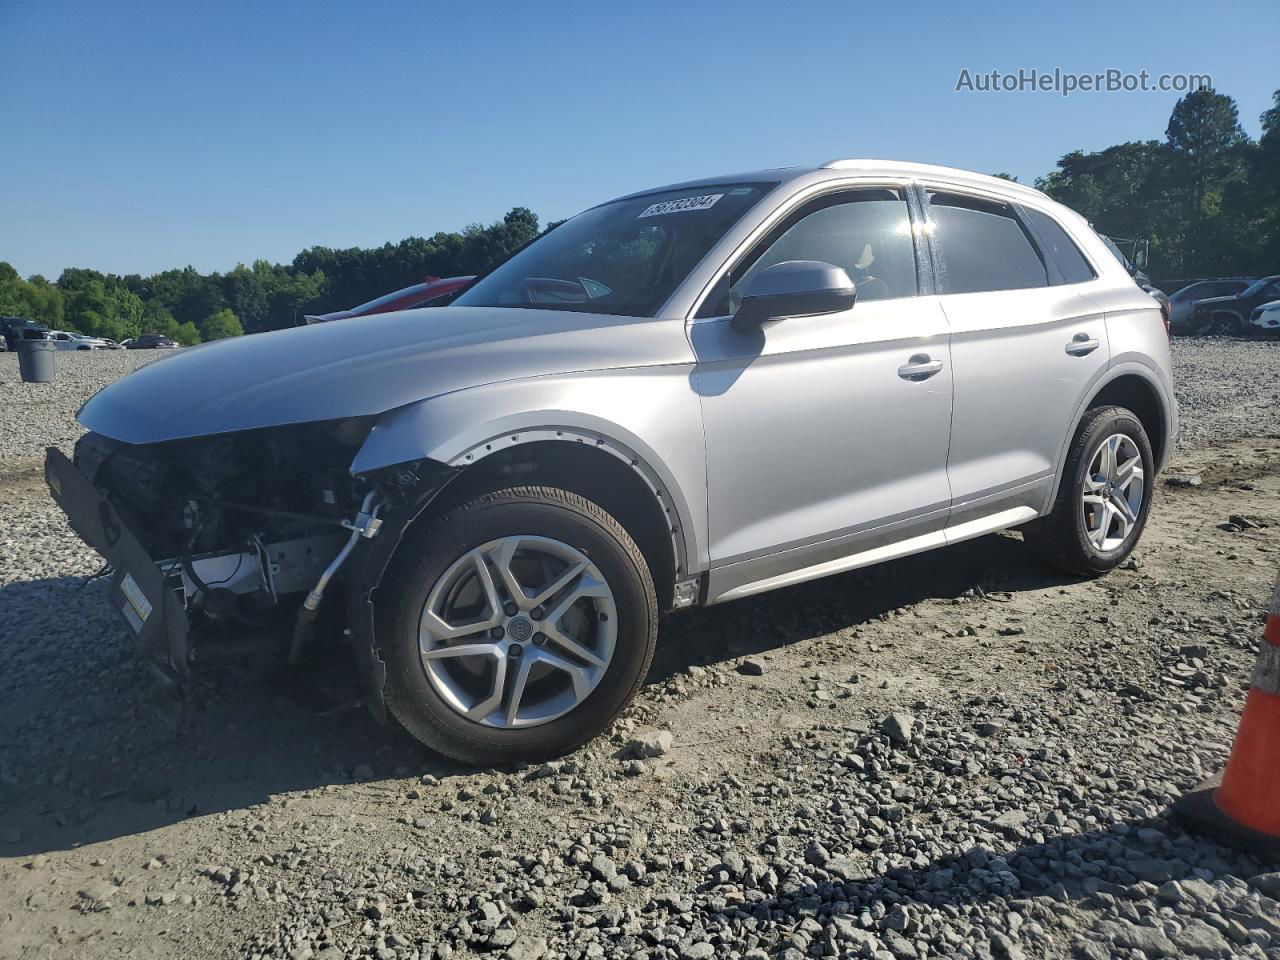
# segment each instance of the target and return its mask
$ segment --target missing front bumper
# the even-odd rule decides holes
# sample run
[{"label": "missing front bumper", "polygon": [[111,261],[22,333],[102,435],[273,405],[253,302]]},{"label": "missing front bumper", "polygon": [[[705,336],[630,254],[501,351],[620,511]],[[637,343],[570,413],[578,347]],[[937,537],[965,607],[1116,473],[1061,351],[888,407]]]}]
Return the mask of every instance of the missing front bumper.
[{"label": "missing front bumper", "polygon": [[59,449],[50,447],[46,451],[45,478],[53,498],[67,516],[73,530],[112,566],[110,601],[134,636],[141,657],[156,681],[162,715],[175,727],[181,720],[185,683],[190,677],[190,643],[187,613],[181,600],[155,562],[123,522],[104,494],[96,488]]}]

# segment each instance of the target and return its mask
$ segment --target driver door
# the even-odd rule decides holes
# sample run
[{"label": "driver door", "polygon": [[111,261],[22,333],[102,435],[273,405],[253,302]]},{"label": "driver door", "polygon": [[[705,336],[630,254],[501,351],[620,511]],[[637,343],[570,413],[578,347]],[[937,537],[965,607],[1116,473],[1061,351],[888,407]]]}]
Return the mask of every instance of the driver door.
[{"label": "driver door", "polygon": [[[697,363],[691,378],[703,410],[709,490],[710,599],[726,599],[777,586],[812,568],[911,537],[938,533],[945,527],[951,498],[946,471],[952,399],[948,325],[935,296],[922,295],[905,186],[847,190],[810,200],[783,221],[722,278],[689,327]],[[857,286],[857,303],[845,312],[768,322],[752,333],[735,332],[729,320],[742,290],[759,269],[787,260],[818,260],[844,267]]]}]

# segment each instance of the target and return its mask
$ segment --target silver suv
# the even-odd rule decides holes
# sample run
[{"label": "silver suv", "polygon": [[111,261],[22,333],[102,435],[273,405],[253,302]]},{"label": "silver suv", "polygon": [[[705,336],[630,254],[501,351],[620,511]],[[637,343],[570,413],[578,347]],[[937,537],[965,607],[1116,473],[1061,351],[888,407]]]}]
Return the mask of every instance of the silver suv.
[{"label": "silver suv", "polygon": [[350,643],[376,715],[391,714],[424,744],[460,760],[492,764],[571,751],[606,727],[635,693],[653,657],[663,610],[729,601],[1015,526],[1056,566],[1085,576],[1106,573],[1132,552],[1147,519],[1154,475],[1167,458],[1177,426],[1165,318],[1081,217],[1038,192],[1003,180],[934,166],[855,160],[687,182],[603,203],[554,228],[467,288],[450,307],[366,317],[216,342],[150,364],[91,398],[79,415],[88,430],[71,460],[51,448],[46,479],[77,531],[113,565],[112,595],[159,683],[180,703],[198,644],[212,642],[212,622],[292,625],[291,661],[303,656],[318,618]]}]

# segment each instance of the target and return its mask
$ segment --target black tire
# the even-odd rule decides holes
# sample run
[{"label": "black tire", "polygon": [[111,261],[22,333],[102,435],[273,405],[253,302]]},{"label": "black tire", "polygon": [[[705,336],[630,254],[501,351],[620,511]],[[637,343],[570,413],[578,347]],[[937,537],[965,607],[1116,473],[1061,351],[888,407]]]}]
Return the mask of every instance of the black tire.
[{"label": "black tire", "polygon": [[[1054,506],[1049,514],[1024,528],[1024,538],[1052,568],[1075,575],[1100,576],[1119,566],[1132,552],[1140,539],[1148,518],[1154,487],[1154,461],[1149,439],[1141,422],[1131,411],[1119,406],[1105,406],[1088,410],[1078,428],[1068,453]],[[1086,537],[1085,512],[1080,493],[1091,458],[1103,441],[1114,434],[1123,434],[1132,439],[1141,456],[1144,479],[1142,502],[1130,535],[1118,548],[1102,552]]]},{"label": "black tire", "polygon": [[[493,765],[540,760],[568,753],[602,732],[635,695],[650,666],[656,647],[658,615],[655,590],[646,562],[632,538],[616,520],[597,505],[573,493],[550,487],[514,487],[486,494],[450,510],[428,524],[422,536],[402,546],[391,573],[379,591],[380,646],[387,672],[386,701],[389,712],[421,743],[444,755],[471,765]],[[608,581],[617,611],[617,637],[614,653],[595,690],[565,715],[537,726],[512,729],[484,726],[457,713],[437,692],[424,671],[418,648],[418,625],[424,603],[436,582],[460,556],[491,540],[519,534],[552,537],[585,553]]]}]

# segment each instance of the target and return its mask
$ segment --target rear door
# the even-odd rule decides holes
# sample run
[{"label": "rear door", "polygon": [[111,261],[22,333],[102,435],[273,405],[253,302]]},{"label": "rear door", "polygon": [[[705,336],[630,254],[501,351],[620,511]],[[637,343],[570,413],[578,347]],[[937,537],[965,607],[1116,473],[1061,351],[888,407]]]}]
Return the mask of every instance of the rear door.
[{"label": "rear door", "polygon": [[1095,276],[1092,267],[1052,216],[985,195],[930,185],[925,190],[941,305],[949,321],[955,395],[947,470],[954,502],[948,524],[952,527],[997,514],[1006,514],[1009,525],[1027,520],[1046,507],[1060,450],[1082,398],[1108,365],[1109,353],[1103,312],[1077,291]]}]

